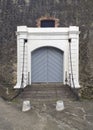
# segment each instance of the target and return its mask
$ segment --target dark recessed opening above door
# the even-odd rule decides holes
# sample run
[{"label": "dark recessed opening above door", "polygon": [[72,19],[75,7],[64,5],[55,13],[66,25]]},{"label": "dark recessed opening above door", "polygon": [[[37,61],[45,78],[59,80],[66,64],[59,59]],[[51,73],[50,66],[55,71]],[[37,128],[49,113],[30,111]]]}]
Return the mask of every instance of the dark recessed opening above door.
[{"label": "dark recessed opening above door", "polygon": [[41,20],[41,27],[55,27],[55,20]]}]

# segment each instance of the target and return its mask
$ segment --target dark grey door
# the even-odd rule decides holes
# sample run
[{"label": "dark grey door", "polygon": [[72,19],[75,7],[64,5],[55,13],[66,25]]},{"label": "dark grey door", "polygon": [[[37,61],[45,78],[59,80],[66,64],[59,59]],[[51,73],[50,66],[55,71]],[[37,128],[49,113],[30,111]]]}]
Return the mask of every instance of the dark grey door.
[{"label": "dark grey door", "polygon": [[40,48],[32,52],[31,63],[31,71],[32,83],[45,83],[49,82],[47,83],[56,82],[63,82],[63,52],[56,48],[50,47],[42,47],[44,48]]}]

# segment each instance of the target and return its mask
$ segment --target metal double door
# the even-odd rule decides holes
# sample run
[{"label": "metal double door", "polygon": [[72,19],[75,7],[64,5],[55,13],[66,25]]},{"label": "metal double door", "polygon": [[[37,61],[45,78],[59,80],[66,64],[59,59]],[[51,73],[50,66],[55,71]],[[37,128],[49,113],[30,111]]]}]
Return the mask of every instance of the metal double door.
[{"label": "metal double door", "polygon": [[31,57],[31,79],[32,83],[48,83],[63,82],[63,52],[60,50],[56,48],[50,47],[44,47],[40,48],[32,52]]}]

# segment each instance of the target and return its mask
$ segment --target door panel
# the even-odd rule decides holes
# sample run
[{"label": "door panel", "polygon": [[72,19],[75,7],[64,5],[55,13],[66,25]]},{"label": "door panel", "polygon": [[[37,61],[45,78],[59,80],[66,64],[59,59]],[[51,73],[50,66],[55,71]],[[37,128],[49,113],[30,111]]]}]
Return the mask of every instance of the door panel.
[{"label": "door panel", "polygon": [[57,49],[53,48],[49,48],[48,51],[48,82],[62,82],[63,80],[63,55],[61,51]]},{"label": "door panel", "polygon": [[32,62],[31,67],[32,65],[32,70],[31,68],[32,74],[31,72],[32,76],[32,82],[47,82],[47,77],[46,79],[47,75],[46,76],[47,72],[46,74],[47,70],[47,50],[45,48],[41,48],[37,50],[36,49],[33,53],[32,51],[32,61],[31,59]]}]

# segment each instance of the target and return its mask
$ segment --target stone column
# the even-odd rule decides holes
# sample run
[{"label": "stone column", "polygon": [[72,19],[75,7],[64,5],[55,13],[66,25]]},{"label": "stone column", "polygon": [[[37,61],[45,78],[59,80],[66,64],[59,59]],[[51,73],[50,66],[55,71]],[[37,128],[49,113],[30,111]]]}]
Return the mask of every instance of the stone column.
[{"label": "stone column", "polygon": [[[69,29],[69,39],[71,39],[71,42],[69,44],[71,45],[69,46],[71,50],[71,60],[70,57],[70,51],[69,54],[69,73],[71,76],[71,86],[77,88],[81,87],[79,85],[79,27],[74,26],[70,26]],[[71,69],[72,66],[72,71]],[[72,80],[73,77],[73,82]],[[73,84],[74,81],[74,86]]]}]

